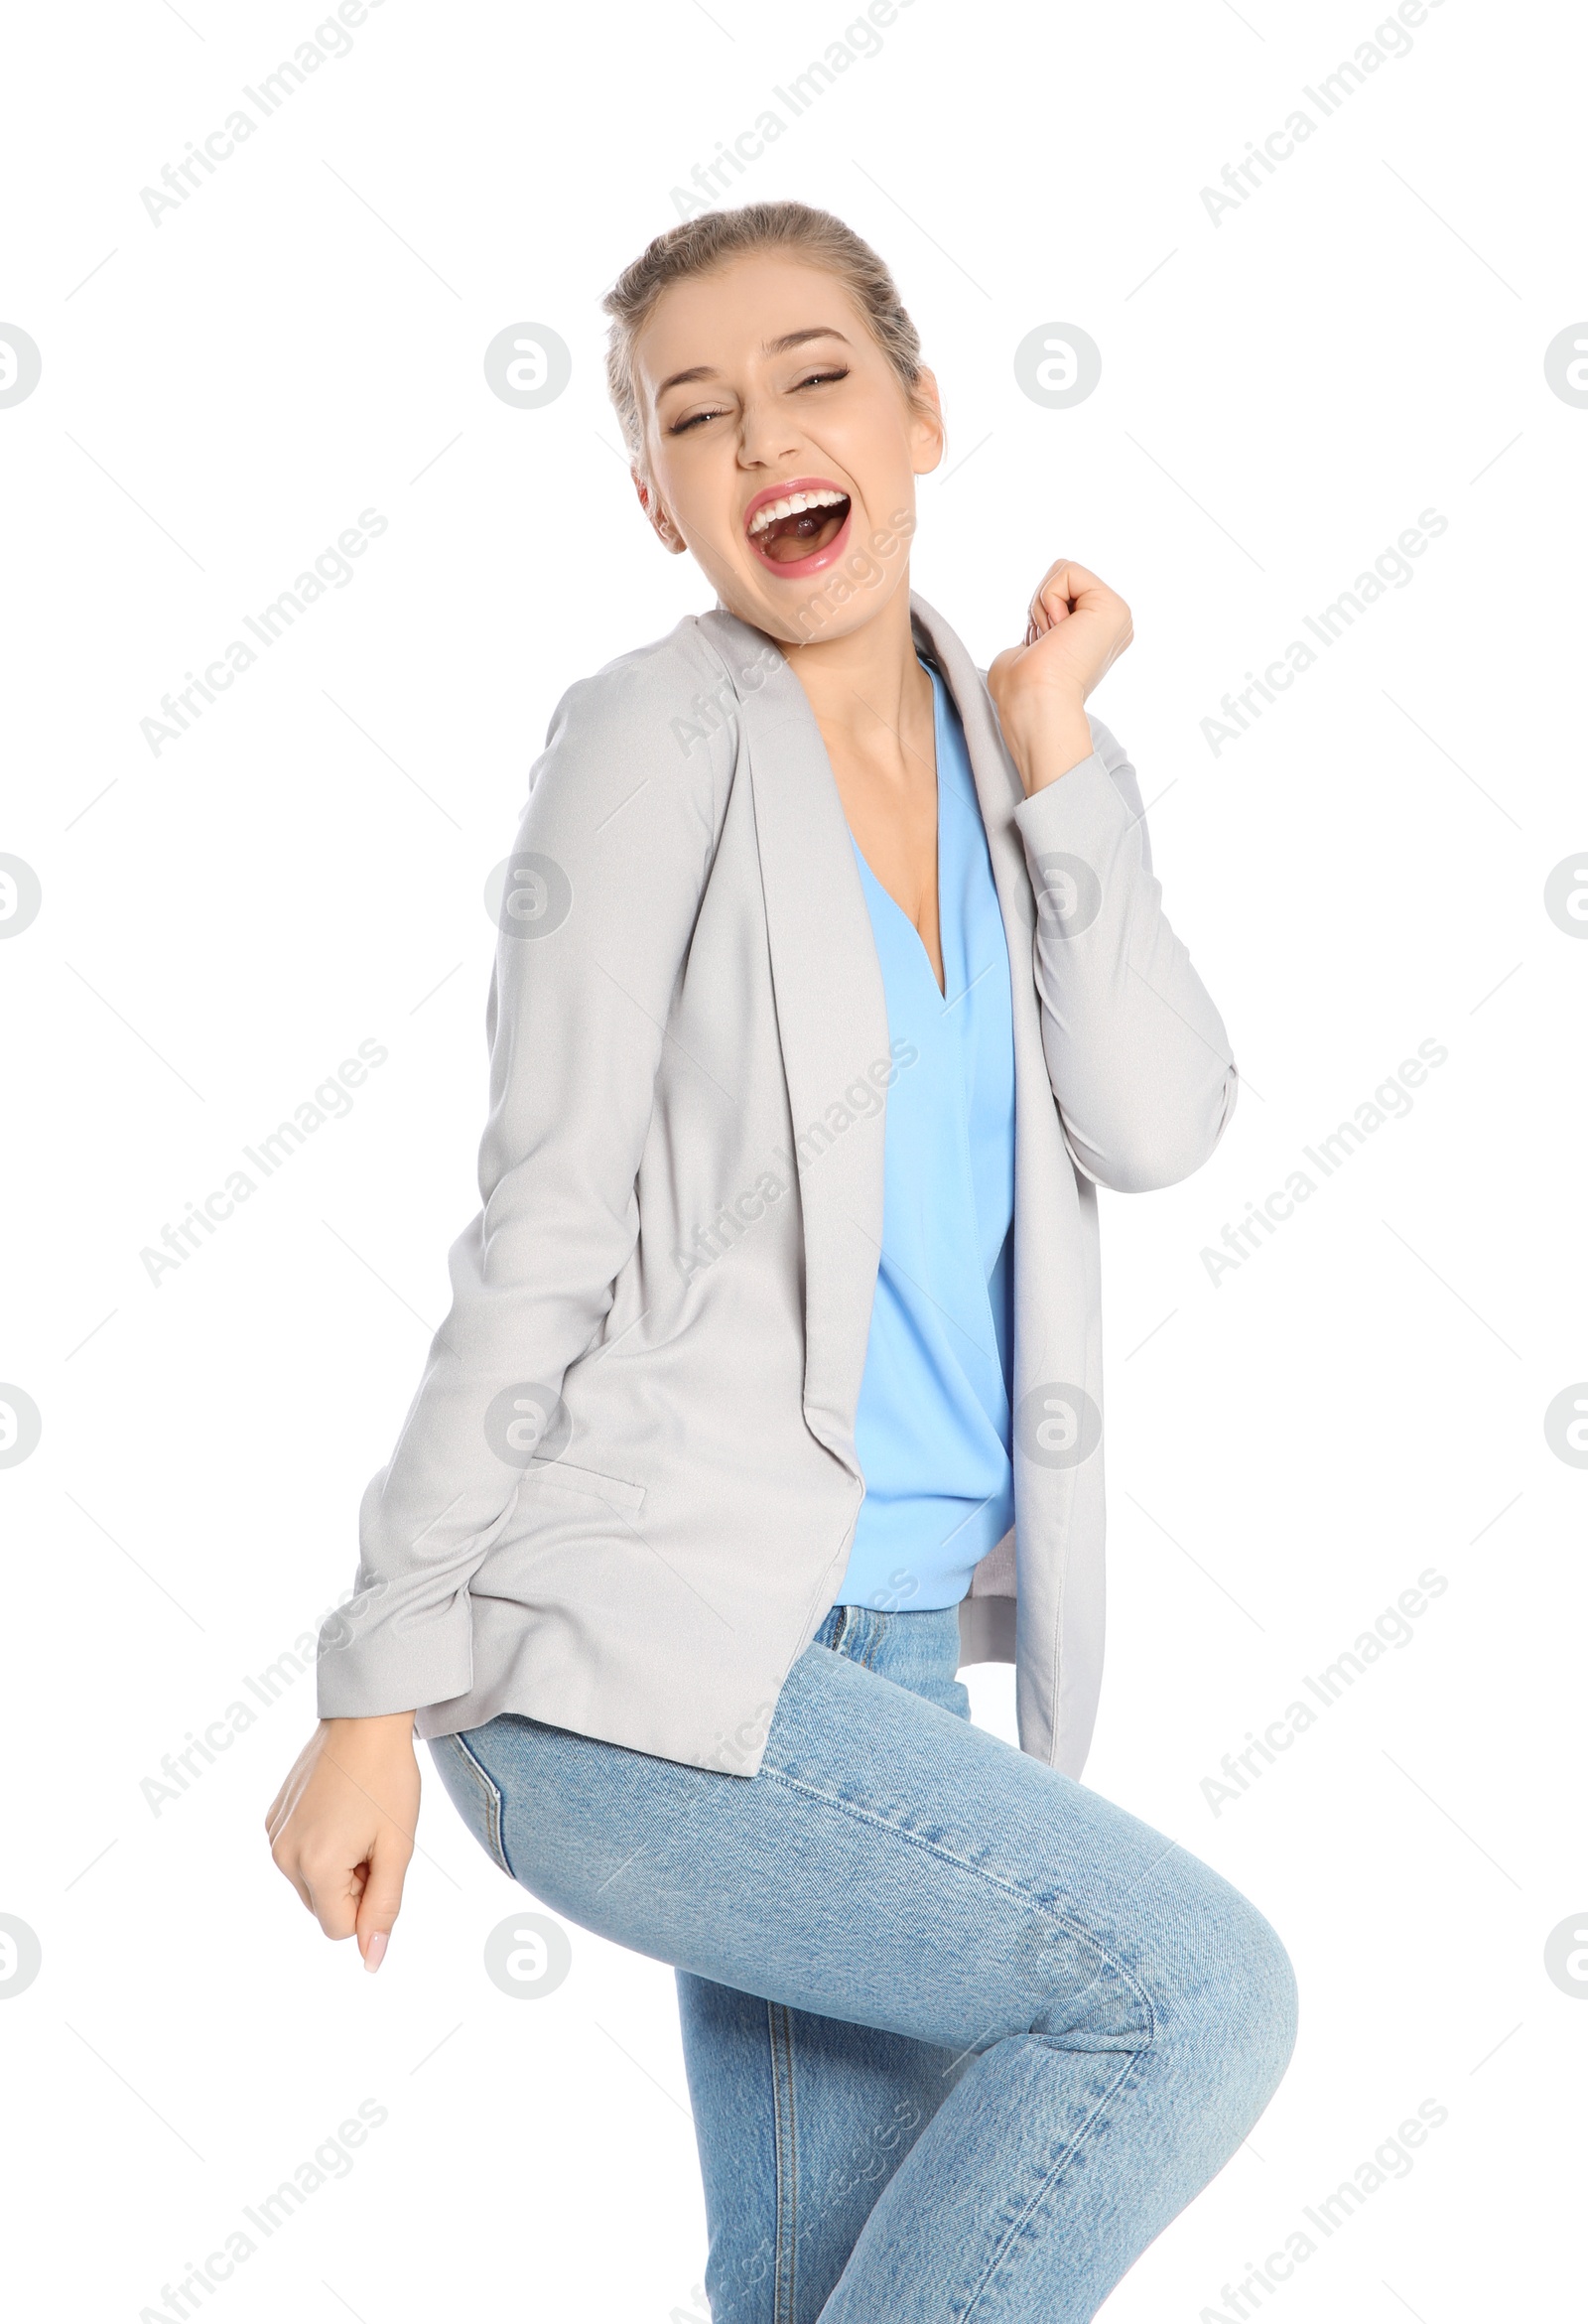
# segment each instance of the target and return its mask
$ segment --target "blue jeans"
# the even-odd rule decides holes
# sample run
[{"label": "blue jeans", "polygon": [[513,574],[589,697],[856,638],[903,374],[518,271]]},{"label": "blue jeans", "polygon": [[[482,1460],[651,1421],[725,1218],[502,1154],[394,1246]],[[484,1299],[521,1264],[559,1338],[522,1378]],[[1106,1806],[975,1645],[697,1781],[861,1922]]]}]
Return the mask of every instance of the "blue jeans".
[{"label": "blue jeans", "polygon": [[1295,1987],[1288,1957],[1265,1919],[1218,1874],[1125,1811],[972,1724],[957,1666],[958,1610],[887,1612],[838,1605],[794,1666],[777,1701],[762,1765],[752,1779],[673,1763],[510,1714],[431,1745],[450,1794],[501,1869],[566,1918],[675,1968],[711,2238],[706,2282],[717,2324],[1082,2324],[1143,2250],[1228,2160],[1276,2088],[1294,2045]]}]

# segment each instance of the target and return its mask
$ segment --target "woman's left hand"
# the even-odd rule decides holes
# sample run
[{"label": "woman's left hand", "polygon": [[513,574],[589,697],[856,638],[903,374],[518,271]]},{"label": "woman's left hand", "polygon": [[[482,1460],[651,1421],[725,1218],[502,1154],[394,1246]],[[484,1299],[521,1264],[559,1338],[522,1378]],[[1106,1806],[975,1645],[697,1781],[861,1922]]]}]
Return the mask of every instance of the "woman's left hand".
[{"label": "woman's left hand", "polygon": [[1091,753],[1092,744],[1084,706],[1087,697],[1133,637],[1129,607],[1094,574],[1070,560],[1053,564],[1032,599],[1024,644],[1001,651],[989,670],[988,683],[1005,738],[1028,795]]}]

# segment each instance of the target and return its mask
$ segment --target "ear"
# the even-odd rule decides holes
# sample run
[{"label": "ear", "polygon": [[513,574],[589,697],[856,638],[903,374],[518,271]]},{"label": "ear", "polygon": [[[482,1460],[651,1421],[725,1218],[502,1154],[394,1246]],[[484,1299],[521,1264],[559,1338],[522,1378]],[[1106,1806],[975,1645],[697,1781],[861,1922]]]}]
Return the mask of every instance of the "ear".
[{"label": "ear", "polygon": [[946,431],[942,416],[940,392],[935,374],[929,367],[921,366],[917,379],[917,394],[925,409],[911,412],[910,434],[913,472],[918,476],[930,473],[940,465],[946,444]]},{"label": "ear", "polygon": [[637,469],[631,467],[631,476],[640,505],[662,545],[672,554],[683,554],[687,545],[657,496],[641,476]]}]

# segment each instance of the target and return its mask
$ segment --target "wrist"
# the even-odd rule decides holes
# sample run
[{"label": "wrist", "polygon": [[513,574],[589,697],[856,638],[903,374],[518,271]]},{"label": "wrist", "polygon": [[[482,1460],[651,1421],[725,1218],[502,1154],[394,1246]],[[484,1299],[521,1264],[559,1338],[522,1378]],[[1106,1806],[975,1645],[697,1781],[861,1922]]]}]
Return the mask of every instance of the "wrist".
[{"label": "wrist", "polygon": [[374,1741],[399,1740],[411,1737],[416,1712],[412,1709],[390,1713],[331,1717],[323,1722],[330,1741],[339,1737]]},{"label": "wrist", "polygon": [[1009,751],[1028,798],[1091,756],[1095,748],[1082,696],[1078,694],[1055,700],[1050,697],[1000,721]]}]

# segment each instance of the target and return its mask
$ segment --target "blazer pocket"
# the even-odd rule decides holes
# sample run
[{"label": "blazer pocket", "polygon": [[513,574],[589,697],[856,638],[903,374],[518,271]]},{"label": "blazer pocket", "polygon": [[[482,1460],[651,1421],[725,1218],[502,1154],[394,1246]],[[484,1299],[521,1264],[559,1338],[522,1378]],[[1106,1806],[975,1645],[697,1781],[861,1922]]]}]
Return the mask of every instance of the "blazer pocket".
[{"label": "blazer pocket", "polygon": [[532,1458],[527,1473],[541,1476],[568,1489],[601,1499],[609,1505],[638,1514],[646,1497],[646,1489],[642,1486],[574,1464],[560,1457],[548,1459]]}]

